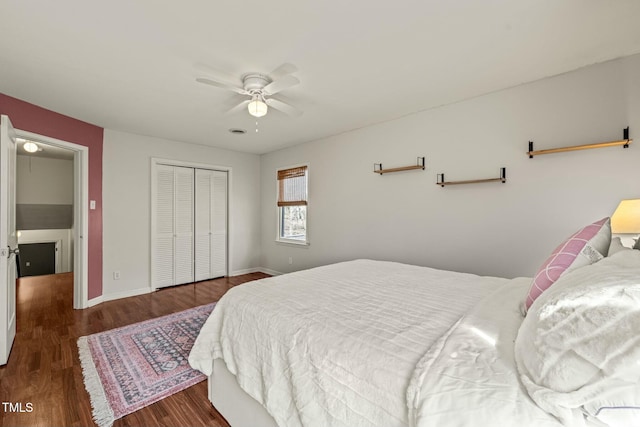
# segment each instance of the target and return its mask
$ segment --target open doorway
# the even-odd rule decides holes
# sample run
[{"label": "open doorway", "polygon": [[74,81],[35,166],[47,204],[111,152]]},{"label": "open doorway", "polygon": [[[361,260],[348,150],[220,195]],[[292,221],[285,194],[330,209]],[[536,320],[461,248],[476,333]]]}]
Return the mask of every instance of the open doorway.
[{"label": "open doorway", "polygon": [[18,142],[16,161],[16,225],[19,249],[18,276],[23,277],[73,273],[73,253],[75,240],[73,230],[74,176],[74,152],[68,149],[21,138]]},{"label": "open doorway", "polygon": [[[16,177],[16,227],[18,234],[18,245],[20,249],[18,275],[22,277],[58,274],[73,277],[73,307],[79,309],[88,307],[88,285],[87,270],[88,246],[86,241],[88,217],[88,207],[85,203],[88,199],[88,148],[71,143],[28,132],[16,130],[17,142]],[[24,147],[33,149],[28,151]]]}]

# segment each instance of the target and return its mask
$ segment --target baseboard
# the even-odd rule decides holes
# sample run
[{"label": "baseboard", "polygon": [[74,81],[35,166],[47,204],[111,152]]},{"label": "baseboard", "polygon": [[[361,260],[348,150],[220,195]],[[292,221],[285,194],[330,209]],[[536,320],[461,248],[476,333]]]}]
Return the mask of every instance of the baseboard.
[{"label": "baseboard", "polygon": [[259,270],[260,272],[271,275],[272,276],[278,276],[283,274],[285,274],[274,270],[262,267]]},{"label": "baseboard", "polygon": [[[151,287],[144,287],[146,288],[141,288],[125,291],[108,294],[103,294],[103,295],[92,299],[87,302],[87,308],[92,307],[103,302],[115,300],[150,293],[154,291]],[[274,276],[284,274],[273,270],[261,267],[233,271],[229,276],[231,277],[260,272]]]},{"label": "baseboard", "polygon": [[104,299],[102,295],[95,298],[88,300],[85,308],[89,308],[101,303],[104,302]]},{"label": "baseboard", "polygon": [[257,267],[253,268],[233,271],[230,275],[230,277],[240,276],[241,275],[254,273],[259,272],[271,275],[272,276],[280,275],[284,273],[282,273],[262,267]]},{"label": "baseboard", "polygon": [[144,287],[146,288],[141,288],[130,290],[110,294],[102,295],[103,302],[124,298],[141,295],[149,293],[153,291],[150,287]]},{"label": "baseboard", "polygon": [[259,267],[255,267],[257,268],[253,268],[238,270],[234,271],[229,274],[229,277],[233,277],[237,276],[259,272],[261,271]]}]

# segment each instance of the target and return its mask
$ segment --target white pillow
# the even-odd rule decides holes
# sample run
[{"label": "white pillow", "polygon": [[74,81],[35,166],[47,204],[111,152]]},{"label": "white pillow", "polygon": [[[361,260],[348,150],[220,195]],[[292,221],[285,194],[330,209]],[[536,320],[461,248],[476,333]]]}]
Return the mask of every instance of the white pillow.
[{"label": "white pillow", "polygon": [[620,237],[613,237],[611,241],[609,248],[608,256],[610,256],[618,252],[625,250],[631,250],[633,249],[625,246],[624,246],[622,242]]},{"label": "white pillow", "polygon": [[614,416],[613,410],[601,410],[610,402],[620,415],[627,408],[626,416],[639,407],[640,363],[640,251],[621,251],[594,264],[570,271],[561,277],[535,300],[521,326],[515,344],[515,356],[520,377],[531,398],[542,408],[568,425],[584,419],[585,413],[599,419]]},{"label": "white pillow", "polygon": [[632,406],[640,404],[640,385],[635,384],[627,386],[623,386],[609,393],[604,393],[599,400],[595,400],[585,405],[584,406],[585,412],[594,418],[606,424],[610,427],[619,427],[640,426],[640,406]]}]

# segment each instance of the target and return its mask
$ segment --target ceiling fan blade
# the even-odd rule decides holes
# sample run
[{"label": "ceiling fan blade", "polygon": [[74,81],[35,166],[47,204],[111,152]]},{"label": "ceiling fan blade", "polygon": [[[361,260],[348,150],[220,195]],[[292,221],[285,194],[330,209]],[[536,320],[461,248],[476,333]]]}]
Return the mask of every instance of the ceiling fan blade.
[{"label": "ceiling fan blade", "polygon": [[248,103],[249,105],[250,100],[248,99],[241,102],[235,106],[225,112],[224,114],[233,114],[247,108]]},{"label": "ceiling fan blade", "polygon": [[303,111],[291,105],[277,99],[273,98],[268,98],[264,101],[268,106],[280,111],[290,116],[298,117],[302,115]]},{"label": "ceiling fan blade", "polygon": [[274,81],[269,84],[263,88],[263,92],[268,95],[272,95],[290,87],[300,83],[300,82],[296,77],[289,75]]},{"label": "ceiling fan blade", "polygon": [[203,63],[197,63],[194,65],[195,73],[195,77],[202,76],[210,78],[217,81],[226,82],[232,84],[240,84],[238,77],[227,72],[210,66]]},{"label": "ceiling fan blade", "polygon": [[297,67],[292,64],[288,63],[284,63],[272,71],[269,75],[270,76],[272,80],[276,80],[286,75],[294,73],[297,71]]},{"label": "ceiling fan blade", "polygon": [[249,93],[242,88],[234,86],[226,83],[210,79],[210,78],[201,77],[196,79],[197,82],[206,84],[225,89],[244,95]]}]

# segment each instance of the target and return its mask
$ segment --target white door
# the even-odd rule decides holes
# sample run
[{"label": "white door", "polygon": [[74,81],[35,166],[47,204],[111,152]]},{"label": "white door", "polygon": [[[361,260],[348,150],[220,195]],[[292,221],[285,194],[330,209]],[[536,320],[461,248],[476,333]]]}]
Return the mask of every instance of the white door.
[{"label": "white door", "polygon": [[196,169],[195,202],[195,280],[197,281],[226,276],[227,272],[226,266],[227,230],[227,172],[202,169]]},{"label": "white door", "polygon": [[212,171],[212,216],[212,232],[211,251],[212,255],[211,260],[211,277],[221,277],[227,275],[227,176],[227,172],[217,171]]},{"label": "white door", "polygon": [[152,263],[151,274],[153,289],[215,278],[227,275],[227,226],[228,172],[182,166],[158,164],[153,168],[152,193],[152,216],[151,220],[152,236]]},{"label": "white door", "polygon": [[173,166],[158,165],[156,173],[153,215],[153,231],[155,238],[155,244],[152,249],[153,253],[153,284],[155,288],[170,286],[174,285],[174,215],[174,201],[175,187],[174,170]]},{"label": "white door", "polygon": [[211,220],[212,207],[211,188],[211,171],[202,169],[196,169],[195,192],[195,281],[207,280],[211,278],[211,243],[212,239]]},{"label": "white door", "polygon": [[3,115],[0,119],[0,365],[6,365],[16,333],[16,266],[17,240],[15,225],[15,182],[16,146],[15,133],[8,117]]},{"label": "white door", "polygon": [[175,197],[174,240],[175,268],[175,285],[194,282],[194,170],[191,168],[179,167],[175,167]]},{"label": "white door", "polygon": [[163,165],[158,165],[156,169],[156,179],[154,201],[153,223],[155,238],[155,246],[152,250],[154,262],[152,282],[154,287],[158,288],[194,282],[194,172],[191,168]]}]

